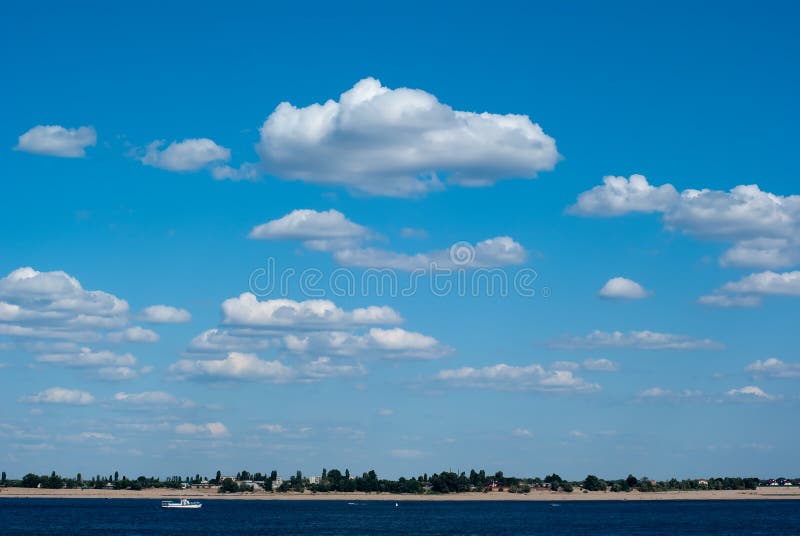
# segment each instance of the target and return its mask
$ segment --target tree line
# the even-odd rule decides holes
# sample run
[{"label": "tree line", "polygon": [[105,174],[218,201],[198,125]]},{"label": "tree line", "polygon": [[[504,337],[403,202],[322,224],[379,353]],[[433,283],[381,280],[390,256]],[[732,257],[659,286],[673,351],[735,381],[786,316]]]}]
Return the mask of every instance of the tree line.
[{"label": "tree line", "polygon": [[641,492],[706,490],[752,490],[761,485],[767,485],[770,481],[757,478],[725,477],[702,479],[673,479],[661,481],[630,475],[626,478],[605,480],[591,474],[581,481],[565,480],[555,473],[539,478],[506,476],[501,470],[489,475],[484,470],[456,473],[451,471],[400,478],[396,480],[379,478],[374,469],[354,477],[348,469],[323,469],[319,478],[307,479],[300,470],[281,483],[276,470],[267,473],[243,471],[225,479],[218,469],[214,478],[209,479],[200,475],[174,476],[164,478],[140,476],[132,480],[116,471],[108,476],[98,474],[86,479],[79,473],[74,477],[62,477],[53,470],[49,476],[30,473],[17,480],[8,479],[4,471],[0,480],[0,486],[58,489],[66,488],[136,490],[151,488],[176,488],[204,484],[218,487],[219,493],[252,492],[255,484],[267,491],[284,492],[302,492],[307,490],[315,493],[338,492],[402,493],[407,494],[433,493],[442,494],[482,491],[502,491],[512,493],[527,493],[536,488],[571,493],[577,489],[589,491],[628,492],[635,490]]}]

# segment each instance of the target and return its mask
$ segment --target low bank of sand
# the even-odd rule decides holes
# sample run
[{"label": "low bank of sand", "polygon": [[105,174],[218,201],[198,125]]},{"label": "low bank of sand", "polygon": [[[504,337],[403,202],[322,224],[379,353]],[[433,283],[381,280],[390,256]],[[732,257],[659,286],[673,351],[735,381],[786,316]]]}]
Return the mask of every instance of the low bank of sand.
[{"label": "low bank of sand", "polygon": [[576,492],[569,493],[538,490],[525,494],[513,494],[505,492],[451,494],[447,495],[409,495],[385,493],[271,493],[265,492],[253,493],[220,494],[213,490],[193,489],[184,491],[153,489],[139,491],[119,490],[61,490],[10,488],[0,488],[0,498],[85,498],[108,499],[146,499],[157,500],[180,497],[207,500],[337,500],[353,502],[364,501],[546,501],[552,502],[598,500],[637,501],[670,500],[727,500],[800,499],[800,488],[759,488],[754,491],[713,490],[640,493],[636,491],[625,493],[597,492]]}]

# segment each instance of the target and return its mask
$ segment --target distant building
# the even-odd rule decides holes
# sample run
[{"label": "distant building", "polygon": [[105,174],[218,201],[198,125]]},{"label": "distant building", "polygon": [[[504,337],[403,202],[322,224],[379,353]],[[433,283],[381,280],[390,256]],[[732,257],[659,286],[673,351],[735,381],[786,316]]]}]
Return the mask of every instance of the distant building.
[{"label": "distant building", "polygon": [[278,475],[272,483],[272,490],[274,491],[276,490],[283,484],[284,480],[279,476]]},{"label": "distant building", "polygon": [[321,481],[321,477],[319,476],[310,476],[312,477],[308,477],[308,483],[312,485],[316,485],[320,483]]},{"label": "distant building", "polygon": [[709,482],[708,481],[704,479],[701,479],[697,481],[699,486],[707,487],[709,484]]}]

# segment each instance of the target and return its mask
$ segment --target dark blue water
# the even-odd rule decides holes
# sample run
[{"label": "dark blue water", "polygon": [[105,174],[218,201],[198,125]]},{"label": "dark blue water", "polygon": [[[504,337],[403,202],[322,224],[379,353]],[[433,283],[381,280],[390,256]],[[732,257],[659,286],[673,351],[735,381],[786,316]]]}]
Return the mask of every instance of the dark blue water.
[{"label": "dark blue water", "polygon": [[800,534],[800,501],[747,501],[569,502],[555,503],[531,502],[443,502],[417,501],[401,502],[397,508],[394,502],[373,501],[350,504],[345,501],[276,501],[206,500],[200,510],[162,510],[158,500],[48,499],[0,499],[0,534],[220,534],[289,534],[312,535],[375,534],[481,534],[504,535],[569,533],[576,534],[701,534],[706,535],[739,534],[779,535]]}]

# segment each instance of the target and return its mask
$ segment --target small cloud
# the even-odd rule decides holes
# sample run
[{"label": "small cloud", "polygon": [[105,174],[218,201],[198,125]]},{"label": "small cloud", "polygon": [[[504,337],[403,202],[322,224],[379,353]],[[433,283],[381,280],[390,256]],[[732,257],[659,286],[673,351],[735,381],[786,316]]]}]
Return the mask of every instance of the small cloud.
[{"label": "small cloud", "polygon": [[78,390],[72,390],[59,387],[53,387],[40,392],[34,395],[23,397],[23,401],[36,404],[42,403],[47,404],[82,405],[87,405],[93,403],[95,399],[90,393]]},{"label": "small cloud", "polygon": [[496,365],[481,368],[465,367],[454,369],[441,370],[436,376],[437,380],[461,387],[480,388],[500,390],[575,392],[592,392],[601,389],[598,384],[585,382],[582,378],[574,376],[571,370],[560,370],[546,369],[540,365],[536,364],[525,366],[514,366],[501,363]]},{"label": "small cloud", "polygon": [[513,430],[512,429],[511,435],[515,437],[524,438],[532,438],[533,434],[527,429],[521,428],[517,428]]},{"label": "small cloud", "polygon": [[726,394],[730,397],[745,399],[774,400],[778,397],[767,393],[757,386],[746,386],[741,388],[728,390]]},{"label": "small cloud", "polygon": [[386,417],[391,416],[395,414],[395,410],[387,408],[383,408],[377,411],[379,416],[383,416]]},{"label": "small cloud", "polygon": [[122,381],[135,379],[139,377],[140,373],[145,373],[150,371],[151,367],[142,367],[139,372],[137,370],[127,366],[119,366],[117,367],[104,367],[97,369],[96,376],[100,379],[110,381]]},{"label": "small cloud", "polygon": [[82,441],[110,441],[116,439],[113,435],[109,433],[97,432],[83,432],[77,435],[75,439]]},{"label": "small cloud", "polygon": [[732,296],[724,294],[712,294],[702,296],[697,299],[697,303],[704,305],[723,308],[749,308],[761,306],[761,297],[751,295],[741,296]]},{"label": "small cloud", "polygon": [[182,435],[207,435],[213,437],[228,437],[230,434],[228,430],[224,424],[220,422],[211,422],[203,424],[198,424],[186,423],[178,424],[175,428],[175,432]]},{"label": "small cloud", "polygon": [[754,376],[764,376],[776,378],[791,378],[800,377],[800,363],[786,363],[776,358],[769,358],[763,361],[758,360],[746,367],[744,370]]},{"label": "small cloud", "polygon": [[619,331],[609,332],[596,330],[585,336],[567,336],[551,342],[551,346],[556,348],[573,350],[577,349],[630,348],[645,350],[716,350],[725,347],[711,339],[697,339],[686,335],[663,333],[648,330],[623,332]]},{"label": "small cloud", "polygon": [[622,277],[616,277],[607,281],[598,293],[600,297],[611,299],[642,299],[648,297],[651,293],[635,281]]},{"label": "small cloud", "polygon": [[237,168],[225,165],[218,166],[211,169],[211,172],[214,179],[219,180],[230,180],[236,182],[245,180],[250,181],[255,181],[260,176],[256,165],[251,163],[244,163]]},{"label": "small cloud", "polygon": [[613,372],[618,370],[619,368],[618,364],[610,360],[603,358],[598,359],[587,359],[583,361],[583,365],[584,369],[592,371],[598,371]]},{"label": "small cloud", "polygon": [[120,403],[135,406],[157,406],[159,407],[170,406],[194,407],[194,403],[189,400],[181,400],[169,393],[161,391],[144,391],[146,392],[135,393],[117,392],[114,396],[114,400]]},{"label": "small cloud", "polygon": [[638,399],[671,399],[673,400],[695,398],[703,395],[700,391],[686,389],[678,391],[675,391],[659,387],[653,387],[643,391],[638,394]]},{"label": "small cloud", "polygon": [[274,434],[281,434],[286,433],[286,429],[283,425],[277,424],[265,424],[258,426],[259,431],[260,430],[266,431]]},{"label": "small cloud", "polygon": [[166,323],[185,323],[191,321],[191,315],[188,310],[166,305],[155,305],[144,308],[139,317],[143,322],[163,324]]},{"label": "small cloud", "polygon": [[157,333],[151,330],[137,326],[133,326],[124,330],[124,331],[112,333],[108,335],[108,339],[114,342],[154,343],[159,341],[160,337]]},{"label": "small cloud", "polygon": [[40,125],[32,128],[20,136],[17,145],[14,149],[18,151],[50,156],[69,158],[80,158],[85,157],[85,148],[96,145],[96,133],[93,127],[85,126],[75,129],[67,128],[57,125]]},{"label": "small cloud", "polygon": [[587,434],[579,430],[573,430],[569,432],[569,436],[576,439],[583,439],[587,437]]},{"label": "small cloud", "polygon": [[186,172],[200,170],[215,162],[227,162],[230,158],[230,150],[216,144],[213,140],[205,138],[187,139],[180,142],[172,142],[162,150],[158,149],[166,142],[159,140],[149,144],[138,158],[145,165],[172,171]]},{"label": "small cloud", "polygon": [[667,396],[671,393],[671,391],[664,389],[660,387],[654,387],[645,390],[640,393],[639,392],[639,396],[643,398],[658,398],[662,397]]}]

